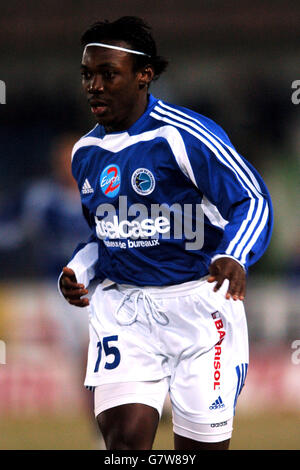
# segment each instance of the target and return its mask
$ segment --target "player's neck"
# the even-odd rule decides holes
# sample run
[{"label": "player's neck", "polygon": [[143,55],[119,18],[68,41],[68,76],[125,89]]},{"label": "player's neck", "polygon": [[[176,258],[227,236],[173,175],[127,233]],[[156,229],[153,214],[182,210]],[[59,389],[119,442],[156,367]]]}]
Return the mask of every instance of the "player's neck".
[{"label": "player's neck", "polygon": [[104,126],[106,134],[117,132],[122,132],[128,130],[145,112],[148,106],[149,97],[149,93],[143,93],[132,108],[132,111],[129,116],[127,116],[123,119],[117,122],[112,123]]}]

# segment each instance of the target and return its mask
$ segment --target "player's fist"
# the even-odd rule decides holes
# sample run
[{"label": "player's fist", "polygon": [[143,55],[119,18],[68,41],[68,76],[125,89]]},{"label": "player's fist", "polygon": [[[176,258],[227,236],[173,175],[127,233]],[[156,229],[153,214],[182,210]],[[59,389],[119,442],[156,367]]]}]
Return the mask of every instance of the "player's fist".
[{"label": "player's fist", "polygon": [[231,258],[225,257],[220,257],[212,263],[209,269],[210,275],[208,282],[217,282],[214,288],[214,292],[215,291],[219,290],[225,279],[229,279],[229,285],[228,290],[226,294],[227,299],[233,298],[233,300],[244,300],[246,291],[246,275],[245,271],[242,267],[238,262]]},{"label": "player's fist", "polygon": [[63,295],[68,302],[72,305],[80,307],[85,307],[89,305],[89,299],[83,296],[89,293],[83,284],[78,284],[74,271],[67,267],[63,267],[62,274],[60,278],[60,288]]}]

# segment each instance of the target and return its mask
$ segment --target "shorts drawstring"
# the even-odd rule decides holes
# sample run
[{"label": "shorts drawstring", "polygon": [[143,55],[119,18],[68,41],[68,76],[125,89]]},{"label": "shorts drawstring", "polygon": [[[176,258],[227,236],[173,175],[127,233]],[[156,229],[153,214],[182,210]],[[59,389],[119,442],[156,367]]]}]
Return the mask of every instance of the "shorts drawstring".
[{"label": "shorts drawstring", "polygon": [[[142,299],[145,310],[151,331],[151,326],[150,315],[158,323],[162,325],[166,325],[169,323],[169,319],[164,311],[150,295],[142,289],[137,288],[125,293],[114,314],[116,319],[119,324],[124,326],[128,326],[132,324],[137,321],[138,313],[138,300]],[[121,320],[119,316],[118,317],[119,312],[126,302],[131,299],[134,294],[134,314],[130,316],[128,312],[128,320]]]}]

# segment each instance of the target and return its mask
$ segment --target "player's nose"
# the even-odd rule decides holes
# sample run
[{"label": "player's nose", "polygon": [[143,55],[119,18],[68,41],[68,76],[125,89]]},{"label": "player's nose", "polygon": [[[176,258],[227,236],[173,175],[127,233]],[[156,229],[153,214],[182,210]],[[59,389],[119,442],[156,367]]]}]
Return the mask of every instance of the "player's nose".
[{"label": "player's nose", "polygon": [[87,90],[90,93],[96,93],[103,92],[104,88],[104,84],[102,79],[100,75],[94,75],[91,79],[88,85]]}]

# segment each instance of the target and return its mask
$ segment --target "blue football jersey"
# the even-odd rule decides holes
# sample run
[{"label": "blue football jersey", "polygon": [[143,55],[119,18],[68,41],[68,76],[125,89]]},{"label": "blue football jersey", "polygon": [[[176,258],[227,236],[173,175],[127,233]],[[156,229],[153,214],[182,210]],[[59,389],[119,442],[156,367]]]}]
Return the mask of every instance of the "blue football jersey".
[{"label": "blue football jersey", "polygon": [[98,124],[74,145],[72,156],[72,171],[79,188],[84,214],[92,232],[90,239],[76,248],[69,265],[75,271],[78,281],[87,285],[95,276],[101,280],[107,278],[117,283],[154,286],[171,285],[198,279],[208,274],[209,265],[216,256],[222,255],[232,257],[246,268],[260,259],[270,240],[273,222],[271,200],[265,184],[258,172],[236,151],[225,132],[213,121],[191,110],[168,104],[150,95],[147,110],[127,131],[106,134],[104,127]]}]

